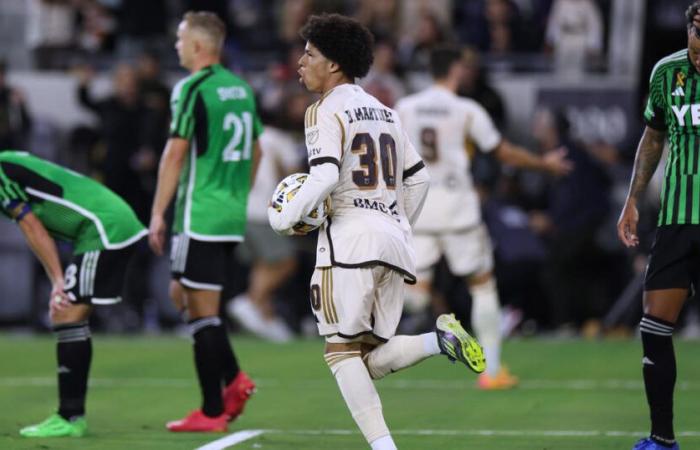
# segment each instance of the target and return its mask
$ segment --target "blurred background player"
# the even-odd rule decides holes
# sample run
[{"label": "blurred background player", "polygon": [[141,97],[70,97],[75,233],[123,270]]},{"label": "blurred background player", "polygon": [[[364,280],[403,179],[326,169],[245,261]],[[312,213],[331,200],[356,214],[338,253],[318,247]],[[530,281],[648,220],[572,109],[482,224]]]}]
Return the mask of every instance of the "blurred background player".
[{"label": "blurred background player", "polygon": [[258,140],[262,127],[257,114],[254,95],[248,84],[221,65],[220,56],[225,34],[225,25],[215,14],[206,12],[187,12],[178,26],[176,49],[182,66],[192,73],[173,88],[171,103],[172,109],[171,134],[161,159],[149,230],[149,243],[156,254],[163,254],[166,236],[165,212],[177,190],[171,252],[171,296],[177,308],[186,311],[190,330],[194,340],[195,363],[203,400],[202,406],[182,419],[166,424],[170,431],[225,431],[228,422],[240,414],[255,385],[240,369],[219,314],[221,292],[228,274],[227,265],[238,242],[242,241],[245,233],[247,200],[260,152]]},{"label": "blurred background player", "polygon": [[403,285],[415,282],[415,262],[411,243],[411,226],[420,213],[427,191],[429,179],[422,160],[410,142],[397,115],[353,82],[366,75],[371,64],[373,38],[369,31],[355,20],[337,14],[310,16],[300,35],[306,40],[305,54],[299,60],[301,81],[309,91],[321,94],[321,99],[307,109],[305,129],[310,174],[295,196],[280,210],[267,208],[272,228],[282,234],[295,234],[294,226],[330,195],[333,210],[318,234],[316,268],[311,279],[311,304],[318,323],[319,334],[326,338],[325,359],[335,377],[348,409],[373,450],[395,450],[396,446],[383,417],[381,401],[372,381],[443,352],[453,361],[457,359],[477,372],[483,371],[483,355],[480,347],[452,316],[443,315],[438,318],[437,331],[414,336],[395,336],[403,305]]},{"label": "blurred background player", "polygon": [[700,101],[700,95],[695,88],[700,81],[700,18],[696,18],[700,10],[700,2],[695,2],[686,10],[688,47],[660,59],[652,70],[649,83],[650,90],[644,114],[646,126],[638,146],[629,192],[618,222],[618,236],[625,246],[632,247],[639,245],[637,226],[639,219],[637,204],[658,166],[667,137],[669,147],[656,234],[651,251],[644,282],[643,315],[640,325],[643,349],[643,376],[651,420],[650,437],[641,440],[634,446],[634,450],[678,449],[673,426],[673,394],[677,372],[672,336],[679,314],[692,289],[697,291],[697,277],[700,270],[697,254],[700,243],[700,185],[698,181],[698,159],[697,143],[700,138],[700,128],[695,111]]},{"label": "blurred background player", "polygon": [[[77,173],[23,152],[6,150],[0,153],[0,197],[3,213],[17,222],[28,244],[45,269],[52,285],[49,303],[51,325],[57,340],[56,346],[59,401],[58,411],[41,423],[21,428],[20,435],[27,437],[81,437],[87,432],[87,423],[84,417],[88,378],[92,357],[92,345],[88,319],[94,305],[110,305],[120,302],[127,266],[137,244],[148,233],[124,200],[98,182]],[[73,257],[63,272],[55,239],[70,242],[73,246]]]},{"label": "blurred background player", "polygon": [[456,93],[465,72],[465,60],[460,49],[449,46],[440,46],[431,51],[430,68],[435,84],[421,92],[405,97],[398,102],[396,107],[410,139],[419,149],[431,176],[431,184],[423,211],[416,222],[414,240],[419,281],[408,289],[408,307],[414,310],[424,308],[430,301],[432,269],[443,254],[446,258],[450,269],[456,276],[464,276],[472,298],[471,323],[484,349],[487,362],[486,372],[479,376],[478,385],[484,389],[503,389],[513,387],[519,381],[500,364],[501,342],[501,314],[495,280],[493,274],[493,251],[486,227],[482,224],[479,200],[470,175],[470,160],[465,145],[466,138],[473,140],[483,152],[493,152],[499,161],[515,166],[548,172],[557,176],[567,174],[571,168],[562,151],[552,152],[541,158],[503,138],[482,106],[472,100],[458,97]]},{"label": "blurred background player", "polygon": [[[258,336],[271,341],[280,342],[289,341],[294,334],[281,316],[277,315],[273,301],[273,295],[296,271],[297,265],[295,244],[291,239],[277,234],[270,228],[267,217],[267,208],[278,181],[287,175],[301,170],[296,141],[285,130],[265,122],[265,129],[259,140],[261,146],[264,150],[248,200],[248,222],[245,241],[239,249],[244,259],[248,259],[252,263],[247,291],[234,297],[227,307],[228,314],[236,319],[244,328]],[[289,96],[286,103],[292,107],[300,102],[292,100],[295,96]]]}]

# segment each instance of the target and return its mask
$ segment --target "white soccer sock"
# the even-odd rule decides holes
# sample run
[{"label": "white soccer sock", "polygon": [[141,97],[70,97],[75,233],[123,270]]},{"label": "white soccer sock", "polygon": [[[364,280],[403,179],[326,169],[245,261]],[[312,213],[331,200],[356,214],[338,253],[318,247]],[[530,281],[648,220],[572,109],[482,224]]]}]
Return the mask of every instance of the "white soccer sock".
[{"label": "white soccer sock", "polygon": [[[326,360],[336,380],[346,404],[352,416],[369,444],[387,436],[391,436],[383,417],[381,401],[367,370],[360,357],[360,351],[356,352],[338,352],[325,354]],[[391,449],[396,447],[376,447],[380,449]]]},{"label": "white soccer sock", "polygon": [[501,333],[500,326],[501,314],[498,295],[496,288],[495,280],[491,279],[485,283],[470,288],[470,292],[472,300],[471,322],[478,339],[484,350],[486,362],[486,373],[490,376],[494,376],[500,371]]},{"label": "white soccer sock", "polygon": [[380,438],[370,443],[372,450],[398,450],[391,436],[387,435]]},{"label": "white soccer sock", "polygon": [[412,336],[395,336],[386,343],[379,346],[365,356],[366,361],[369,373],[373,379],[378,379],[382,378],[390,373],[412,366],[429,357],[441,353],[438,344],[436,334],[433,332],[420,335]]}]

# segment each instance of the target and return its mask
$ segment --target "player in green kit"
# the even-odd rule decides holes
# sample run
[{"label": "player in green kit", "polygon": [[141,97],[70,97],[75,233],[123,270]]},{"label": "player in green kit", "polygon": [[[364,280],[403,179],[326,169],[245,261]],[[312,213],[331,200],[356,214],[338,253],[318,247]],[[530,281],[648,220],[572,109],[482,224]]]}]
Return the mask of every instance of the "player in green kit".
[{"label": "player in green kit", "polygon": [[643,375],[651,422],[650,436],[637,442],[633,450],[679,449],[673,426],[673,394],[676,378],[676,364],[672,336],[678,316],[693,287],[696,292],[700,269],[700,140],[700,25],[699,21],[700,1],[696,1],[686,11],[688,47],[660,59],[653,68],[650,78],[650,90],[644,117],[646,128],[638,146],[632,178],[627,199],[618,222],[618,237],[628,247],[638,246],[637,224],[639,219],[637,203],[658,165],[667,139],[668,141],[668,158],[665,169],[657,231],[651,250],[644,283],[644,313],[640,326],[643,349]]},{"label": "player in green kit", "polygon": [[248,84],[220,65],[220,54],[225,36],[225,26],[216,15],[206,12],[187,12],[178,27],[176,47],[181,65],[192,73],[173,88],[171,134],[161,160],[149,232],[149,244],[157,254],[163,254],[166,231],[164,215],[177,190],[171,250],[171,297],[178,308],[187,314],[194,345],[195,364],[203,399],[201,407],[180,420],[169,422],[166,427],[172,431],[206,432],[226,430],[227,424],[241,413],[255,386],[248,376],[240,370],[219,315],[221,291],[228,276],[227,264],[237,243],[243,240],[245,232],[247,200],[259,156],[258,137],[262,131],[252,91]]},{"label": "player in green kit", "polygon": [[[26,437],[57,437],[64,436],[81,437],[86,433],[85,402],[92,350],[88,318],[94,305],[107,305],[119,302],[127,264],[136,244],[147,232],[127,203],[103,185],[89,178],[24,152],[7,150],[0,153],[0,198],[3,213],[17,223],[31,248],[44,267],[52,285],[50,300],[50,318],[57,341],[57,354],[59,401],[58,411],[43,422],[21,429],[20,434]],[[63,272],[55,240],[67,241],[73,244],[73,258]]]}]

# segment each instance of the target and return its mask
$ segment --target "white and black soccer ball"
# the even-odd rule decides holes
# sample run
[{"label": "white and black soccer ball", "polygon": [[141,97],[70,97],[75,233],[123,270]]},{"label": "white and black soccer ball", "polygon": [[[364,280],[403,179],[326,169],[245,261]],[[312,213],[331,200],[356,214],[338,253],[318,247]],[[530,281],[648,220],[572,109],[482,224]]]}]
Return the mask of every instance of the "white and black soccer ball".
[{"label": "white and black soccer ball", "polygon": [[[288,202],[294,197],[308,177],[307,173],[294,173],[284,178],[277,186],[273,194],[270,205],[279,212],[282,212]],[[294,231],[301,233],[308,233],[320,227],[326,220],[331,208],[330,197],[328,197],[299,222],[293,226]]]}]

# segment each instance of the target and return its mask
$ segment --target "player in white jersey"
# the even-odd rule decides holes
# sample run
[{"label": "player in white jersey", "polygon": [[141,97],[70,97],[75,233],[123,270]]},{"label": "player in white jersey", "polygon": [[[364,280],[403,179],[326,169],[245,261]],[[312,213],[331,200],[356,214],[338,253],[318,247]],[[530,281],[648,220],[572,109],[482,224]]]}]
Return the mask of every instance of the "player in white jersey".
[{"label": "player in white jersey", "polygon": [[444,253],[450,269],[455,275],[465,277],[472,299],[471,321],[476,334],[484,348],[487,365],[486,371],[479,377],[478,386],[485,389],[501,389],[513,387],[518,381],[500,363],[501,336],[500,331],[500,310],[493,270],[492,244],[481,218],[479,200],[470,175],[470,159],[465,147],[466,140],[473,140],[481,151],[494,153],[498,160],[519,167],[545,171],[557,175],[563,175],[572,168],[561,151],[541,158],[505,140],[495,127],[487,112],[475,101],[459,97],[456,92],[465,69],[462,53],[459,49],[446,46],[434,49],[431,55],[431,71],[435,81],[434,85],[418,93],[405,97],[397,103],[396,108],[412,142],[418,147],[431,175],[431,184],[424,208],[415,226],[415,240],[418,275],[418,283],[408,291],[408,303],[414,308],[424,308],[430,300],[431,269]]},{"label": "player in white jersey", "polygon": [[355,78],[365,76],[372,62],[372,37],[368,30],[353,19],[335,14],[311,17],[300,33],[307,43],[299,63],[301,80],[310,91],[322,94],[321,99],[309,108],[306,115],[306,137],[310,174],[292,200],[280,211],[268,207],[271,226],[281,234],[294,234],[292,227],[330,195],[333,208],[327,222],[319,231],[316,268],[311,281],[311,305],[318,322],[319,333],[326,338],[325,359],[336,379],[348,409],[373,450],[397,449],[383,418],[381,402],[372,381],[441,352],[478,372],[483,371],[482,349],[450,314],[439,317],[436,332],[415,336],[394,336],[403,307],[403,282],[415,282],[415,259],[411,243],[411,226],[420,212],[428,186],[428,176],[421,159],[408,139],[396,113],[354,84]]}]

